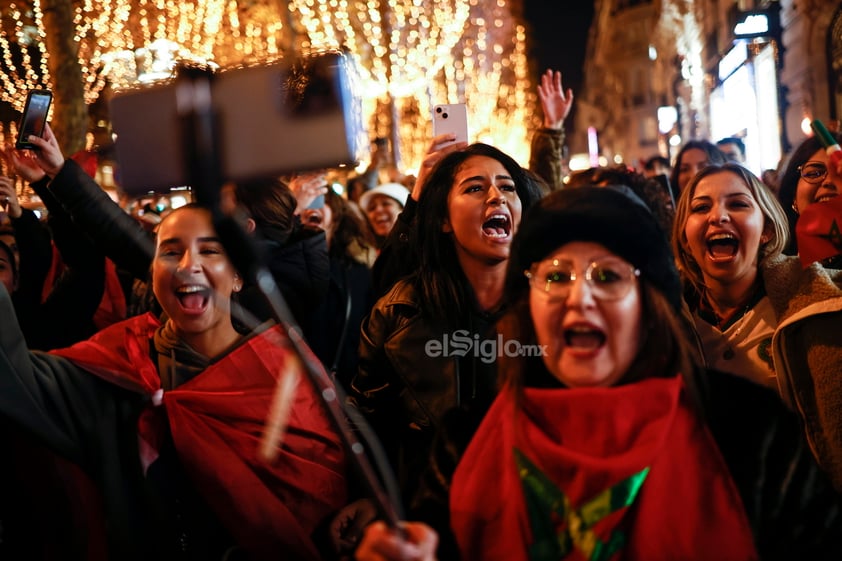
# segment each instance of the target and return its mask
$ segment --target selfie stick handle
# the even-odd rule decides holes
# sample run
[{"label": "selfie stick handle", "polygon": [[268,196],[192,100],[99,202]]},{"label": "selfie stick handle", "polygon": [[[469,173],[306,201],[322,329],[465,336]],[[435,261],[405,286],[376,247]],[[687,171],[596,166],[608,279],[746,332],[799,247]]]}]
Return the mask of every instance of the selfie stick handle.
[{"label": "selfie stick handle", "polygon": [[[397,529],[403,515],[397,484],[380,445],[367,423],[356,410],[344,408],[345,396],[341,388],[332,381],[321,363],[314,357],[304,341],[293,317],[272,275],[262,263],[261,255],[254,241],[234,218],[223,213],[220,207],[220,190],[223,183],[217,126],[218,118],[212,106],[211,84],[212,76],[208,69],[182,69],[178,79],[176,93],[178,112],[182,119],[184,148],[196,201],[211,212],[216,230],[235,268],[256,283],[271,307],[276,318],[285,329],[293,350],[320,395],[351,462],[364,480],[387,523]],[[346,415],[351,417],[355,426],[365,438],[376,461],[382,477],[382,484],[365,453],[366,449],[356,437],[348,423]]]}]

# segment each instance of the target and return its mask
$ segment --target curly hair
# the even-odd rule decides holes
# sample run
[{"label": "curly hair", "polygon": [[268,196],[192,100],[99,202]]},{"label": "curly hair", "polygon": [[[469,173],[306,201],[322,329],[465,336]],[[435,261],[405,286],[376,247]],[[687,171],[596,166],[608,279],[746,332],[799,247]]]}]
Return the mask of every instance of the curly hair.
[{"label": "curly hair", "polygon": [[631,168],[621,164],[616,166],[593,167],[588,169],[574,172],[569,177],[568,187],[622,185],[629,187],[633,192],[645,202],[667,236],[671,232],[675,214],[675,209],[670,192],[660,183],[656,179],[649,178]]}]

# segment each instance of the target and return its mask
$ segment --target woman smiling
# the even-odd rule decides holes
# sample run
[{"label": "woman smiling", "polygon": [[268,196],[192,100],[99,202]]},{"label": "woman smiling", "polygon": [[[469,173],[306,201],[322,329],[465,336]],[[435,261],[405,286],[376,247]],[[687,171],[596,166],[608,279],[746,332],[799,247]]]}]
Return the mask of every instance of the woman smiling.
[{"label": "woman smiling", "polygon": [[209,211],[189,205],[172,212],[160,223],[151,275],[154,292],[166,315],[163,321],[149,313],[120,322],[75,345],[46,354],[27,351],[5,289],[0,289],[0,411],[56,452],[78,464],[95,480],[103,496],[111,558],[128,560],[169,559],[275,559],[279,555],[297,559],[320,560],[323,541],[314,537],[317,530],[346,501],[345,456],[339,439],[322,408],[321,401],[309,383],[299,383],[295,390],[289,427],[274,462],[264,462],[256,452],[278,378],[299,367],[279,326],[264,325],[244,337],[234,329],[230,313],[231,297],[243,286],[214,229]]},{"label": "woman smiling", "polygon": [[503,387],[466,446],[464,435],[465,411],[454,410],[443,421],[424,488],[417,498],[414,515],[437,530],[411,523],[401,538],[380,524],[370,526],[358,550],[358,560],[400,559],[431,560],[438,534],[440,559],[543,559],[706,560],[835,559],[842,544],[840,500],[810,454],[799,431],[798,420],[771,391],[734,376],[701,368],[681,316],[681,284],[666,237],[642,202],[608,187],[583,187],[551,193],[527,214],[512,246],[507,288],[512,304],[499,328],[505,337],[546,347],[544,357],[503,357],[500,362]]},{"label": "woman smiling", "polygon": [[816,262],[805,269],[797,257],[785,257],[781,253],[787,242],[787,225],[782,208],[765,186],[750,172],[736,164],[705,168],[689,183],[678,202],[672,246],[687,285],[687,299],[707,364],[779,390],[784,400],[801,413],[809,441],[820,463],[832,476],[837,487],[842,490],[842,349],[838,335],[842,322],[842,272],[826,269]]}]

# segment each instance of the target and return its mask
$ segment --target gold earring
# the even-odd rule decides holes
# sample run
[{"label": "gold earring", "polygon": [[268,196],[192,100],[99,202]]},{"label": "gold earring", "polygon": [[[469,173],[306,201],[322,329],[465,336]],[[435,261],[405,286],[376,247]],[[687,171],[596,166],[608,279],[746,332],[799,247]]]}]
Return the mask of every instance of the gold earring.
[{"label": "gold earring", "polygon": [[794,212],[795,212],[798,216],[799,212],[795,203],[792,203],[791,207]]}]

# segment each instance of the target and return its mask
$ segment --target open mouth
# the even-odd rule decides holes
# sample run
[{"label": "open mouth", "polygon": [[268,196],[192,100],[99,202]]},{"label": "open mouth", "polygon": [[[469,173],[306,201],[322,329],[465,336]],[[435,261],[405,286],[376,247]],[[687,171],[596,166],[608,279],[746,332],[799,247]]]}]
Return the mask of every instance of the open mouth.
[{"label": "open mouth", "polygon": [[491,216],[483,223],[482,228],[484,234],[490,237],[497,238],[505,238],[509,236],[511,232],[511,222],[508,216],[504,214],[495,214]]},{"label": "open mouth", "polygon": [[733,234],[726,233],[712,235],[707,240],[708,251],[712,258],[717,259],[727,259],[735,256],[738,250],[739,245],[739,241]]},{"label": "open mouth", "polygon": [[592,327],[584,326],[575,326],[565,329],[563,332],[565,344],[567,347],[575,350],[592,351],[597,349],[604,345],[606,338],[605,334],[600,330]]},{"label": "open mouth", "polygon": [[831,200],[837,197],[839,193],[832,192],[831,193],[827,193],[821,196],[816,198],[814,202],[826,202]]},{"label": "open mouth", "polygon": [[189,312],[195,313],[199,313],[207,308],[210,298],[210,288],[199,285],[184,285],[176,289],[176,295],[183,309]]},{"label": "open mouth", "polygon": [[322,217],[319,214],[313,213],[307,217],[306,221],[308,224],[317,225],[321,225],[322,221]]}]

